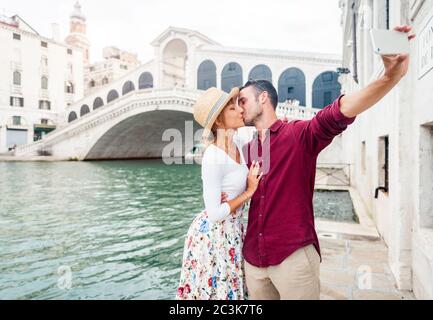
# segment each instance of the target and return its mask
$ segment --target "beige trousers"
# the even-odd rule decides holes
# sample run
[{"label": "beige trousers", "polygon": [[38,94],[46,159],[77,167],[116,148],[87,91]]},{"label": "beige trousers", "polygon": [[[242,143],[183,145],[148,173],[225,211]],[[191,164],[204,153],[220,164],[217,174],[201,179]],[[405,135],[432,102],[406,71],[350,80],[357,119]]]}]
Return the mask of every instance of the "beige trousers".
[{"label": "beige trousers", "polygon": [[320,257],[313,245],[309,245],[296,251],[278,265],[265,268],[259,268],[251,265],[245,260],[246,283],[248,290],[249,299],[254,300],[320,300]]}]

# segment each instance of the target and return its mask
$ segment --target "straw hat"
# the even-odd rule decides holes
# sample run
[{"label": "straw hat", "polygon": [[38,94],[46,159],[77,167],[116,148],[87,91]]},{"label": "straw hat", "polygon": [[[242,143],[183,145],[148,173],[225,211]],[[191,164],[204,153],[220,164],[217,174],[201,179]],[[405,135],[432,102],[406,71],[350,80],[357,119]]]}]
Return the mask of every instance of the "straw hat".
[{"label": "straw hat", "polygon": [[205,130],[203,137],[210,133],[209,132],[218,116],[231,99],[239,94],[239,88],[233,88],[229,94],[219,89],[212,87],[205,91],[205,93],[201,96],[199,98],[194,106],[193,112],[194,118]]}]

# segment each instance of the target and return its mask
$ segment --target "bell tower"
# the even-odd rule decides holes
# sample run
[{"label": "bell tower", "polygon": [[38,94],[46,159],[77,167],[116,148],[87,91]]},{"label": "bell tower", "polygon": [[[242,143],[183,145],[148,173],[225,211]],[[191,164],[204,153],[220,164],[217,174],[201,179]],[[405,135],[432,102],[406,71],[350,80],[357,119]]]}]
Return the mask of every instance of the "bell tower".
[{"label": "bell tower", "polygon": [[65,42],[69,45],[82,49],[84,54],[83,58],[84,60],[84,65],[89,64],[89,53],[90,43],[86,35],[86,16],[82,13],[81,9],[81,5],[78,0],[74,5],[74,9],[70,16],[70,34],[66,37]]}]

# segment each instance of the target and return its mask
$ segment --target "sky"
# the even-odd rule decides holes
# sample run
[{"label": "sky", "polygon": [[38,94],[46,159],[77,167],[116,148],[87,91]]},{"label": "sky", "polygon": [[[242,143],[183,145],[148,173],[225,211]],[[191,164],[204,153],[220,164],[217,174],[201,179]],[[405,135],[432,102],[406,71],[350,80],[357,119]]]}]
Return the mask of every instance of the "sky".
[{"label": "sky", "polygon": [[[87,35],[91,43],[90,58],[91,62],[102,60],[102,48],[106,46],[114,46],[137,54],[142,62],[147,62],[153,58],[154,53],[150,43],[169,26],[185,28],[196,30],[222,45],[234,47],[272,49],[342,54],[342,33],[340,25],[340,10],[338,4],[339,0],[266,0],[138,0],[80,0],[83,12],[87,18]],[[43,36],[51,37],[51,23],[58,23],[61,31],[61,39],[65,38],[69,31],[69,16],[76,0],[0,0],[0,13],[10,16],[16,14],[20,16]]]}]

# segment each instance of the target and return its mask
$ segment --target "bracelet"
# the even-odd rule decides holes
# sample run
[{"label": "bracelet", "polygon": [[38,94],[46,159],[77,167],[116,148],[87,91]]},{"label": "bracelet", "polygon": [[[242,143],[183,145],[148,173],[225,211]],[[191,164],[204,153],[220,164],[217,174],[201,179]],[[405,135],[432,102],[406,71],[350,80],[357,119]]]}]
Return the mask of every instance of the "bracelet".
[{"label": "bracelet", "polygon": [[245,200],[243,201],[246,202],[250,199],[250,198],[246,192],[245,191],[241,194],[243,195]]}]

